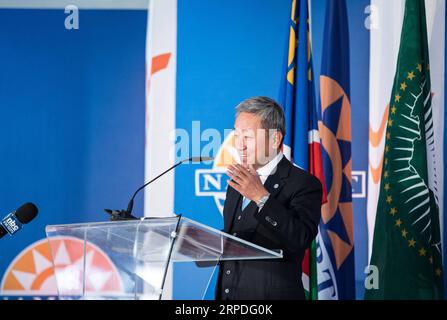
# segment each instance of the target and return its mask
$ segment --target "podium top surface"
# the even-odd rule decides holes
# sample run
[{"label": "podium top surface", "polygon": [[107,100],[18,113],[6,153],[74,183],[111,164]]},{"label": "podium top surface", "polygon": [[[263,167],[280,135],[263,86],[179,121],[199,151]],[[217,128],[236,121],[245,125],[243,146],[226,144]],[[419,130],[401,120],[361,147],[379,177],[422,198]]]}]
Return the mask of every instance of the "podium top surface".
[{"label": "podium top surface", "polygon": [[209,261],[240,260],[276,259],[282,258],[282,251],[265,248],[242,239],[181,216],[153,218],[145,218],[138,220],[58,225],[50,225],[46,227],[47,236],[50,243],[62,237],[70,237],[83,241],[86,245],[94,245],[109,254],[124,255],[137,260],[147,262],[161,262],[167,259],[174,262]]}]

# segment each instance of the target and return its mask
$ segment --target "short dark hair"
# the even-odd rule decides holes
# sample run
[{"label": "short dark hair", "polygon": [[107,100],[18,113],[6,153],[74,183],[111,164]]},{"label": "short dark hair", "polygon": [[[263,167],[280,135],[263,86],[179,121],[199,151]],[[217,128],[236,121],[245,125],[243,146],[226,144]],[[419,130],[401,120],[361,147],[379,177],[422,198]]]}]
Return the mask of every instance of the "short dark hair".
[{"label": "short dark hair", "polygon": [[[283,136],[283,140],[286,133],[285,122],[285,117],[283,109],[276,101],[270,98],[262,96],[257,96],[245,100],[236,106],[236,117],[243,112],[254,114],[260,117],[263,128],[267,130],[271,129],[275,129],[281,132]],[[281,141],[282,146],[283,141]]]}]

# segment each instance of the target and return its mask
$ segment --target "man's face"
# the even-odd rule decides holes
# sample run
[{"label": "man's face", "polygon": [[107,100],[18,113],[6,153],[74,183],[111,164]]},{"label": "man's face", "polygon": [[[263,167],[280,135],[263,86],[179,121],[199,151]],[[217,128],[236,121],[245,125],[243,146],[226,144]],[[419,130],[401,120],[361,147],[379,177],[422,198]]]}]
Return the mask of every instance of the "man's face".
[{"label": "man's face", "polygon": [[247,166],[250,164],[257,168],[266,164],[277,152],[276,134],[269,135],[269,130],[263,129],[260,117],[251,113],[242,112],[237,117],[234,124],[235,132],[235,146],[238,152],[242,165]]}]

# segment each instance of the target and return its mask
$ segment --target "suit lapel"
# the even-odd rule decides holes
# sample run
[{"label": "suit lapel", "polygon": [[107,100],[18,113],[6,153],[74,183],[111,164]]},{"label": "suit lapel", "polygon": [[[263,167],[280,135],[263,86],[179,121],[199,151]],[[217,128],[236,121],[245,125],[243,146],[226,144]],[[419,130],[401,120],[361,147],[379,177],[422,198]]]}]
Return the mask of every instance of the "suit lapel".
[{"label": "suit lapel", "polygon": [[254,201],[250,201],[250,202],[244,210],[242,211],[243,215],[247,215],[250,216],[254,214],[258,207]]},{"label": "suit lapel", "polygon": [[276,169],[275,173],[269,176],[266,181],[264,185],[267,190],[270,194],[271,197],[275,197],[280,191],[284,185],[285,184],[285,180],[288,176],[289,175],[290,167],[292,164],[287,160],[285,156],[283,156],[283,157],[276,168]]},{"label": "suit lapel", "polygon": [[[265,187],[270,194],[271,197],[275,197],[277,193],[279,193],[281,189],[285,183],[285,178],[287,178],[289,174],[291,163],[284,157],[278,164],[274,173],[268,177],[264,184]],[[231,208],[231,214],[228,215],[231,219],[224,224],[229,229],[225,229],[228,231],[230,228],[237,210],[236,206],[241,203],[239,200],[241,196],[236,190],[232,189],[233,193],[238,196],[232,196],[232,201],[228,204]],[[255,202],[251,201],[247,206],[243,212],[243,215],[252,216],[255,214],[258,208]]]}]

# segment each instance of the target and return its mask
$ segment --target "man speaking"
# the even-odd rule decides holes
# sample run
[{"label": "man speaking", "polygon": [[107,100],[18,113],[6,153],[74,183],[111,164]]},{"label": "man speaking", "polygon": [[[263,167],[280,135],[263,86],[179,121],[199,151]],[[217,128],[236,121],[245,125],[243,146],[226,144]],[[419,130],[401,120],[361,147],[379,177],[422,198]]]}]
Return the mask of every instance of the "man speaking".
[{"label": "man speaking", "polygon": [[235,134],[235,143],[240,159],[240,163],[228,167],[229,182],[223,211],[224,221],[224,231],[269,249],[282,249],[284,258],[280,259],[248,261],[224,261],[220,263],[219,276],[216,291],[216,298],[220,300],[259,299],[305,299],[301,278],[302,274],[301,266],[305,251],[317,235],[321,212],[322,188],[318,179],[305,171],[300,169],[287,160],[281,151],[286,130],[283,109],[273,100],[266,97],[255,97],[244,101],[236,107]]}]

